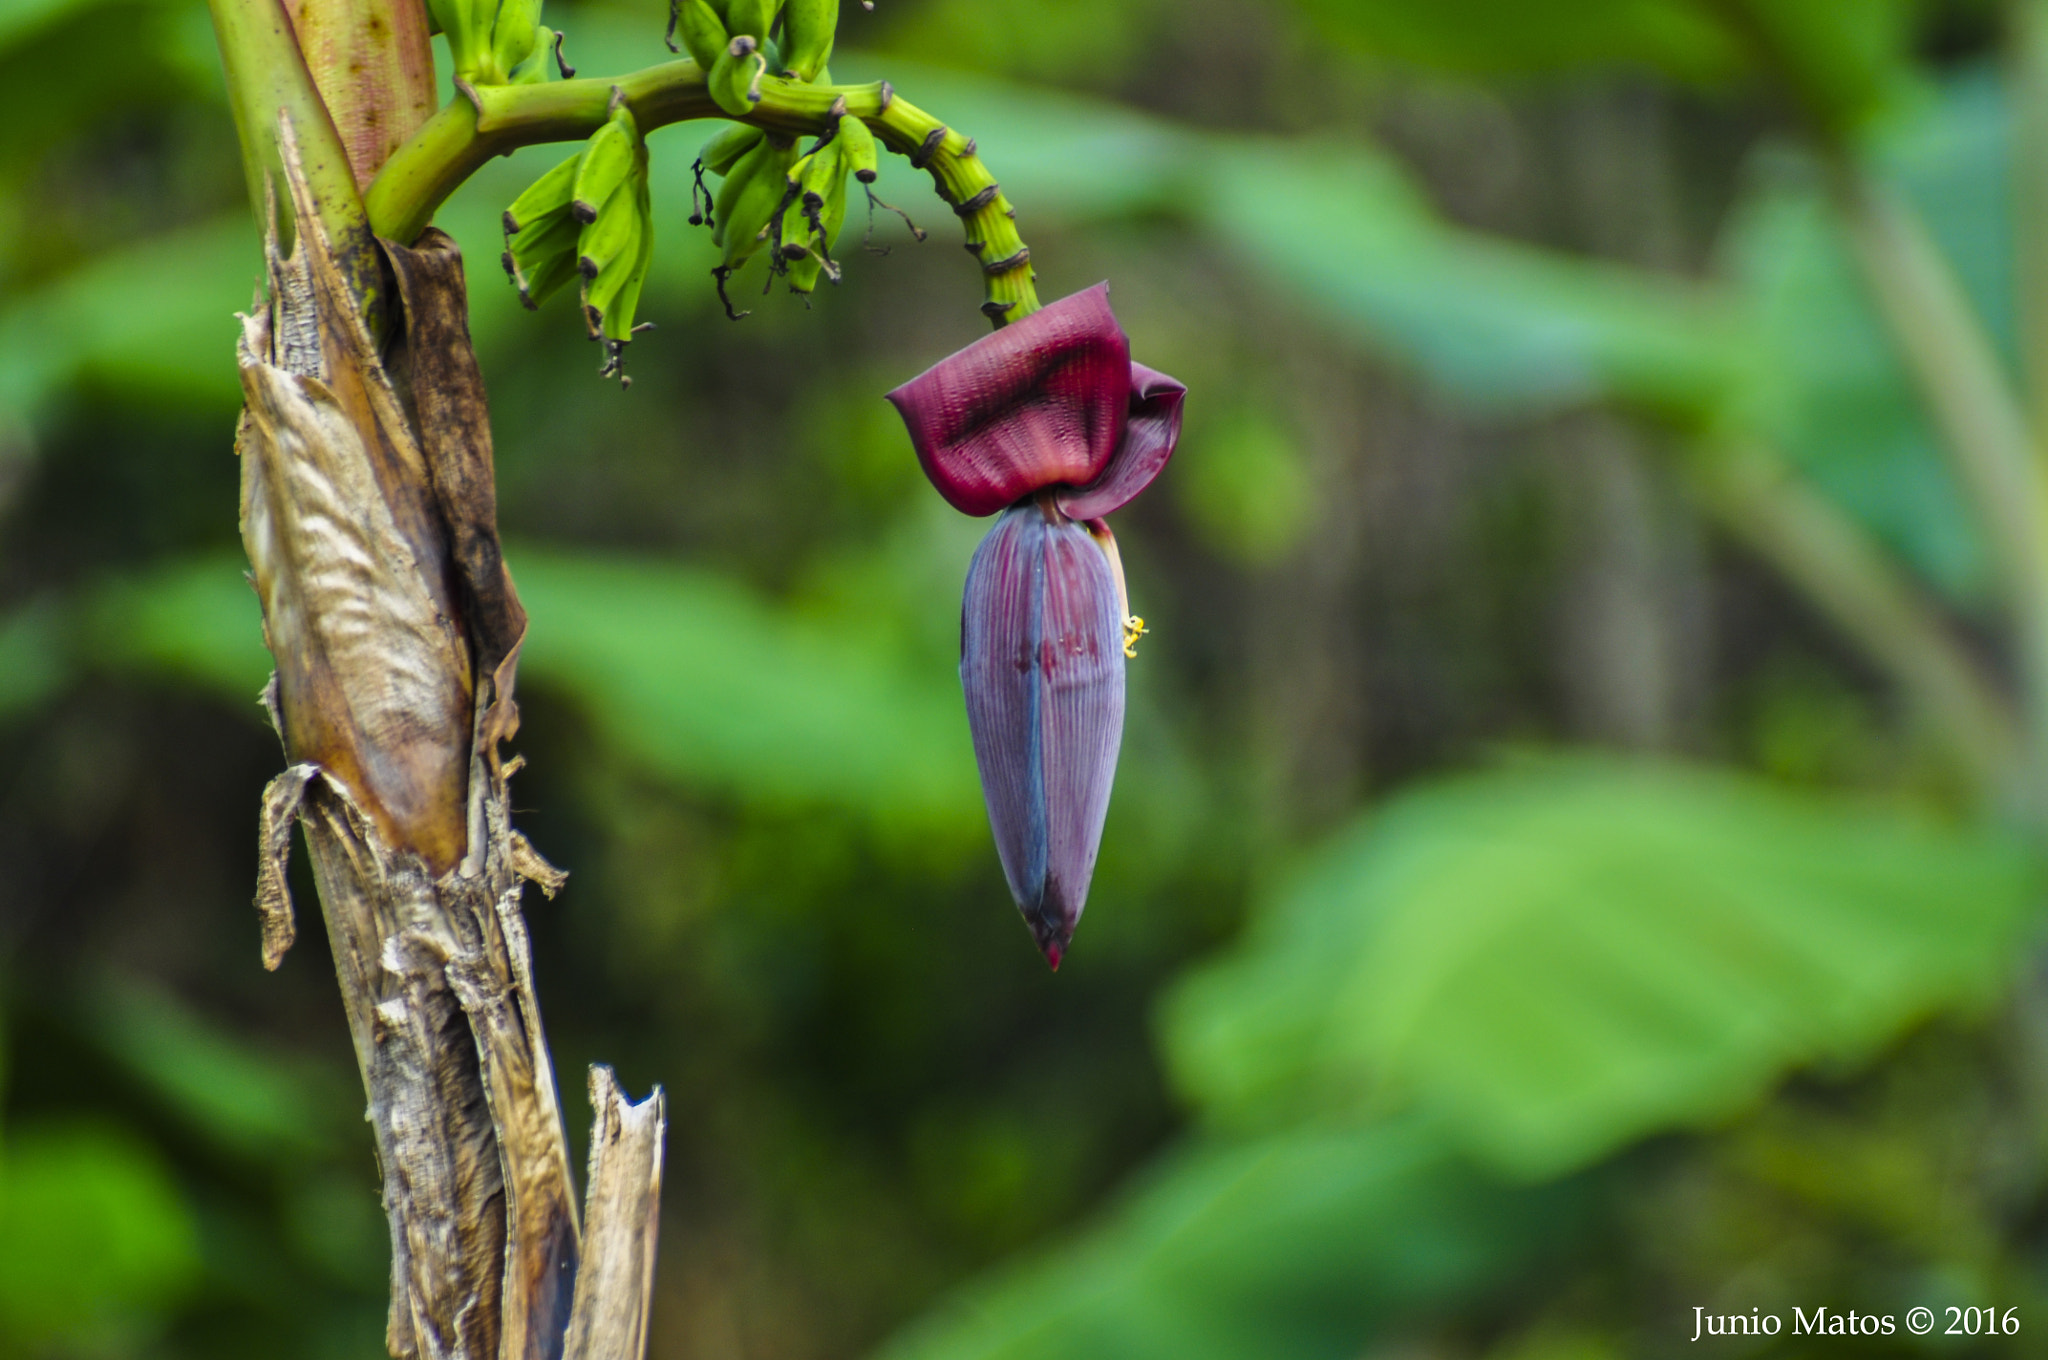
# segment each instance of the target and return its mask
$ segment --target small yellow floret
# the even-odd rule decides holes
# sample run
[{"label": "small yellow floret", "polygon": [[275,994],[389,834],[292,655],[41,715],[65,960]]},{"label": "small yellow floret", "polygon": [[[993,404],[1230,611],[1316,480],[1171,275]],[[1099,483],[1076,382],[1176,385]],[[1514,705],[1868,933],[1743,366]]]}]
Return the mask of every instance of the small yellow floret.
[{"label": "small yellow floret", "polygon": [[1149,631],[1144,620],[1140,617],[1133,615],[1125,618],[1123,622],[1123,653],[1128,658],[1135,658],[1135,642]]}]

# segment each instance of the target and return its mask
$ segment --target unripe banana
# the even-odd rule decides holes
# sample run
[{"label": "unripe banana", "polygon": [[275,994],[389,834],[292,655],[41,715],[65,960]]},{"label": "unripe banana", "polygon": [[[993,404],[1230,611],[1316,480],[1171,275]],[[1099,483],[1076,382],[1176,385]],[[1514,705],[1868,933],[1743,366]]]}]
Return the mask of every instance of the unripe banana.
[{"label": "unripe banana", "polygon": [[[794,147],[777,145],[770,138],[740,163],[721,190],[718,204],[719,220],[715,239],[723,248],[722,266],[729,271],[741,267],[761,246],[764,233],[786,198],[785,170],[794,158]],[[759,158],[753,174],[741,176],[748,159]],[[733,194],[729,200],[724,187],[735,187]]]},{"label": "unripe banana", "polygon": [[803,206],[807,223],[817,243],[816,253],[821,257],[826,271],[834,282],[838,282],[839,270],[830,253],[845,219],[847,195],[847,179],[842,164],[841,171],[833,177],[819,201],[814,201],[807,195]]},{"label": "unripe banana", "polygon": [[742,35],[733,38],[707,73],[707,89],[721,110],[737,118],[751,113],[759,98],[756,83],[765,66],[765,60],[758,51],[759,45],[752,36]]},{"label": "unripe banana", "polygon": [[877,177],[879,161],[878,147],[872,131],[857,117],[846,115],[839,118],[835,139],[841,146],[841,155],[854,177],[864,184],[873,183]]},{"label": "unripe banana", "polygon": [[484,9],[490,0],[429,0],[430,15],[447,39],[456,76],[468,80],[479,73],[489,49],[491,15]]},{"label": "unripe banana", "polygon": [[770,36],[777,8],[776,0],[728,0],[725,25],[733,37],[744,35],[755,38],[758,46],[765,46]]},{"label": "unripe banana", "polygon": [[820,253],[808,250],[802,257],[790,257],[784,274],[790,291],[806,297],[814,291],[817,280],[824,267],[824,260]]},{"label": "unripe banana", "polygon": [[492,26],[491,47],[496,70],[502,76],[508,78],[533,56],[541,44],[539,24],[543,0],[499,0]]},{"label": "unripe banana", "polygon": [[765,135],[761,128],[734,122],[706,142],[700,150],[698,159],[706,171],[721,176],[728,175],[741,156],[758,145]]},{"label": "unripe banana", "polygon": [[616,371],[618,356],[617,348],[630,340],[634,329],[634,314],[652,257],[653,240],[650,203],[644,182],[635,185],[637,215],[641,224],[634,251],[613,261],[604,271],[584,284],[583,299],[586,322],[593,334],[612,342],[606,369]]},{"label": "unripe banana", "polygon": [[767,171],[773,160],[772,149],[765,138],[742,154],[726,175],[717,192],[713,211],[712,239],[714,245],[724,245],[727,224],[731,221],[733,211],[753,180]]},{"label": "unripe banana", "polygon": [[616,261],[637,251],[642,227],[637,184],[625,182],[619,185],[605,202],[594,220],[582,228],[578,244],[578,267],[587,279],[595,279]]},{"label": "unripe banana", "polygon": [[671,31],[680,33],[684,47],[700,68],[709,73],[728,47],[731,37],[719,13],[715,12],[708,0],[674,0],[671,12]]},{"label": "unripe banana", "polygon": [[793,256],[785,245],[784,254],[790,258],[786,270],[790,291],[806,295],[813,291],[818,277],[821,273],[837,284],[841,271],[829,254],[844,220],[846,201],[846,176],[841,173],[834,175],[821,200],[814,200],[808,195],[788,209],[790,216],[803,213],[807,249],[802,256]]},{"label": "unripe banana", "polygon": [[611,117],[588,141],[575,177],[571,210],[580,222],[594,222],[601,207],[634,170],[643,153],[636,122],[630,110],[615,93]]},{"label": "unripe banana", "polygon": [[785,0],[783,14],[782,67],[806,83],[817,81],[833,50],[838,13],[838,0]]},{"label": "unripe banana", "polygon": [[[641,259],[650,238],[643,221],[636,208],[627,218],[633,225],[628,248],[614,257],[596,275],[586,275],[582,295],[586,323],[593,339],[606,334],[608,329],[623,329],[611,338],[625,338],[631,327],[628,309],[620,305],[624,291],[640,271]],[[614,327],[608,328],[604,324],[609,317]]]},{"label": "unripe banana", "polygon": [[581,228],[565,211],[530,226],[508,239],[502,262],[528,308],[533,309],[578,274],[577,246]]},{"label": "unripe banana", "polygon": [[[842,145],[836,136],[823,141],[789,171],[786,183],[801,191],[806,200],[815,203],[822,202],[829,186],[842,180]],[[842,119],[840,125],[844,126],[847,120]]]},{"label": "unripe banana", "polygon": [[503,215],[503,227],[508,236],[519,232],[542,219],[555,214],[567,215],[572,201],[573,189],[582,157],[580,152],[563,161],[541,176],[521,194]]}]

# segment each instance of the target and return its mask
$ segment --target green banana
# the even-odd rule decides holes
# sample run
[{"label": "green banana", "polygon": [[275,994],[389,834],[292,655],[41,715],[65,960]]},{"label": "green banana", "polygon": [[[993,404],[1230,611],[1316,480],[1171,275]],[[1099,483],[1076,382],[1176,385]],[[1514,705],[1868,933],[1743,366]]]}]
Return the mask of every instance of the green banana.
[{"label": "green banana", "polygon": [[519,232],[543,218],[556,214],[568,215],[582,156],[580,152],[563,161],[544,174],[525,190],[503,214],[504,230],[508,236]]},{"label": "green banana", "polygon": [[593,221],[583,226],[578,243],[578,266],[586,279],[595,279],[616,261],[637,251],[640,235],[645,225],[641,219],[638,184],[629,181],[621,183],[606,201]]},{"label": "green banana", "polygon": [[508,79],[545,44],[540,37],[540,20],[543,0],[499,0],[491,31],[491,50],[497,72]]},{"label": "green banana", "polygon": [[757,45],[765,46],[770,36],[778,6],[775,0],[728,0],[726,27],[733,36],[747,35],[756,39]]},{"label": "green banana", "polygon": [[717,272],[721,281],[746,263],[759,250],[776,215],[786,201],[786,171],[795,158],[794,146],[768,137],[741,159],[719,190],[713,239],[724,251]]},{"label": "green banana", "polygon": [[571,210],[580,222],[594,222],[601,207],[634,170],[643,153],[636,121],[615,87],[610,118],[588,141],[575,177]]},{"label": "green banana", "polygon": [[839,119],[835,138],[842,146],[841,154],[855,178],[864,184],[872,184],[877,177],[879,162],[877,143],[871,130],[857,117],[846,115]]},{"label": "green banana", "polygon": [[842,177],[838,140],[829,134],[818,139],[810,152],[791,165],[785,176],[786,187],[778,241],[778,253],[800,259],[808,253],[809,219],[823,202],[830,185]]},{"label": "green banana", "polygon": [[825,188],[843,177],[843,147],[837,136],[820,139],[802,160],[792,167],[786,179],[790,187],[799,189],[808,201],[822,201]]},{"label": "green banana", "polygon": [[502,262],[528,309],[533,309],[578,274],[577,246],[580,227],[567,213],[563,212],[526,228],[508,239]]},{"label": "green banana", "polygon": [[708,0],[672,0],[670,22],[671,38],[679,31],[685,49],[700,68],[708,73],[729,45],[731,38],[720,15],[714,10]]},{"label": "green banana", "polygon": [[728,225],[733,221],[733,214],[743,196],[749,193],[753,181],[761,175],[773,159],[772,148],[765,137],[738,158],[725,176],[715,197],[712,227],[712,240],[714,245],[724,246]]},{"label": "green banana", "polygon": [[586,323],[593,337],[607,340],[606,375],[619,371],[622,361],[620,350],[631,338],[635,330],[634,315],[652,257],[653,239],[649,198],[644,180],[633,186],[640,228],[633,251],[614,260],[594,278],[585,282],[582,299]]},{"label": "green banana", "polygon": [[807,84],[816,81],[830,57],[834,46],[839,0],[785,0],[783,15],[782,67]]},{"label": "green banana", "polygon": [[535,29],[535,46],[531,53],[520,62],[507,70],[506,83],[517,85],[542,83],[547,80],[550,64],[558,64],[558,44],[561,34],[542,26]]},{"label": "green banana", "polygon": [[466,79],[476,76],[489,46],[490,18],[478,12],[490,0],[427,0],[431,18],[446,38],[456,76]]},{"label": "green banana", "polygon": [[814,200],[807,194],[803,205],[807,224],[820,244],[815,252],[821,259],[826,273],[837,284],[840,276],[838,265],[831,258],[831,248],[835,244],[845,217],[847,194],[847,178],[843,170],[835,174],[820,199]]},{"label": "green banana", "polygon": [[757,83],[760,75],[765,69],[765,58],[760,55],[758,42],[751,36],[741,35],[733,38],[707,72],[706,86],[714,101],[727,114],[737,117],[749,115],[759,98]]},{"label": "green banana", "polygon": [[700,149],[698,160],[708,172],[722,176],[729,174],[740,157],[757,145],[765,135],[761,128],[734,122],[710,138]]},{"label": "green banana", "polygon": [[815,290],[816,282],[823,269],[824,261],[822,255],[810,250],[803,256],[790,258],[785,271],[785,277],[790,291],[806,298]]}]

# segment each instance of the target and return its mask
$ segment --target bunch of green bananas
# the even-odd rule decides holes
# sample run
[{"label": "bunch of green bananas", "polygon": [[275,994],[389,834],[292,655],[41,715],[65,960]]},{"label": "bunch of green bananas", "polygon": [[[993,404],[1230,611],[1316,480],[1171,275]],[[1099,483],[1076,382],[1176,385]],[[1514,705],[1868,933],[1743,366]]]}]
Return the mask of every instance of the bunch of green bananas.
[{"label": "bunch of green bananas", "polygon": [[574,74],[561,57],[562,35],[540,24],[543,0],[427,0],[434,26],[447,37],[456,77],[474,85],[538,83],[547,79],[550,57],[566,79]]},{"label": "bunch of green bananas", "polygon": [[579,276],[582,308],[591,339],[604,342],[606,355],[601,374],[623,379],[623,349],[637,331],[633,318],[652,256],[653,238],[646,149],[636,121],[621,93],[614,89],[609,118],[579,153],[551,169],[524,192],[503,215],[506,243],[503,264],[530,309]]},{"label": "bunch of green bananas", "polygon": [[821,272],[836,284],[841,278],[840,268],[830,255],[845,217],[848,177],[864,172],[872,179],[878,155],[872,133],[859,119],[845,114],[842,100],[828,129],[787,172],[785,195],[776,229],[777,249],[771,261],[787,279],[791,291],[807,297]]},{"label": "bunch of green bananas", "polygon": [[[809,83],[824,78],[834,42],[839,0],[671,0],[667,40],[672,51],[686,50],[709,77],[722,61],[747,71],[751,87],[763,73],[774,73]],[[714,95],[728,114],[746,113],[746,103],[734,107],[716,93],[719,85],[732,82],[713,78]],[[743,53],[735,50],[741,38],[752,40]],[[675,45],[679,33],[683,47]]]},{"label": "bunch of green bananas", "polygon": [[804,152],[795,141],[740,123],[723,130],[702,147],[696,167],[700,179],[705,172],[724,177],[708,208],[692,214],[693,225],[709,218],[714,242],[723,252],[713,272],[729,316],[735,319],[746,314],[733,309],[725,283],[766,245],[771,287],[775,276],[787,279],[791,291],[808,297],[821,274],[837,283],[841,271],[830,255],[844,219],[848,177],[872,181],[879,156],[873,134],[859,119],[845,114],[843,100],[835,105],[826,131]]}]

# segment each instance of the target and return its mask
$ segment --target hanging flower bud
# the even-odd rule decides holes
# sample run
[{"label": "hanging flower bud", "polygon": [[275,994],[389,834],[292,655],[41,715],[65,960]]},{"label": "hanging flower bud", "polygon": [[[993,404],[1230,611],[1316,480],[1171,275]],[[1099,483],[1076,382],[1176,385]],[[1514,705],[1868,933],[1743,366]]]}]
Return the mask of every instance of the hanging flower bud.
[{"label": "hanging flower bud", "polygon": [[1002,514],[970,565],[963,611],[961,672],[969,721],[994,836],[1011,892],[1050,964],[1057,969],[1084,908],[1108,805],[1124,715],[1124,661],[1145,625],[1130,615],[1113,537],[1100,518],[1132,500],[1165,467],[1178,438],[1185,387],[1168,376],[1130,362],[1128,340],[1109,309],[1106,283],[1068,297],[972,344],[888,395],[903,417],[924,471],[947,501],[970,515]]},{"label": "hanging flower bud", "polygon": [[1124,715],[1124,669],[1119,592],[1107,558],[1086,528],[1062,516],[1047,497],[1008,510],[980,546],[969,569],[963,612],[961,673],[976,755],[995,839],[1011,892],[1049,962],[1056,969],[1082,912],[1108,806]]}]

